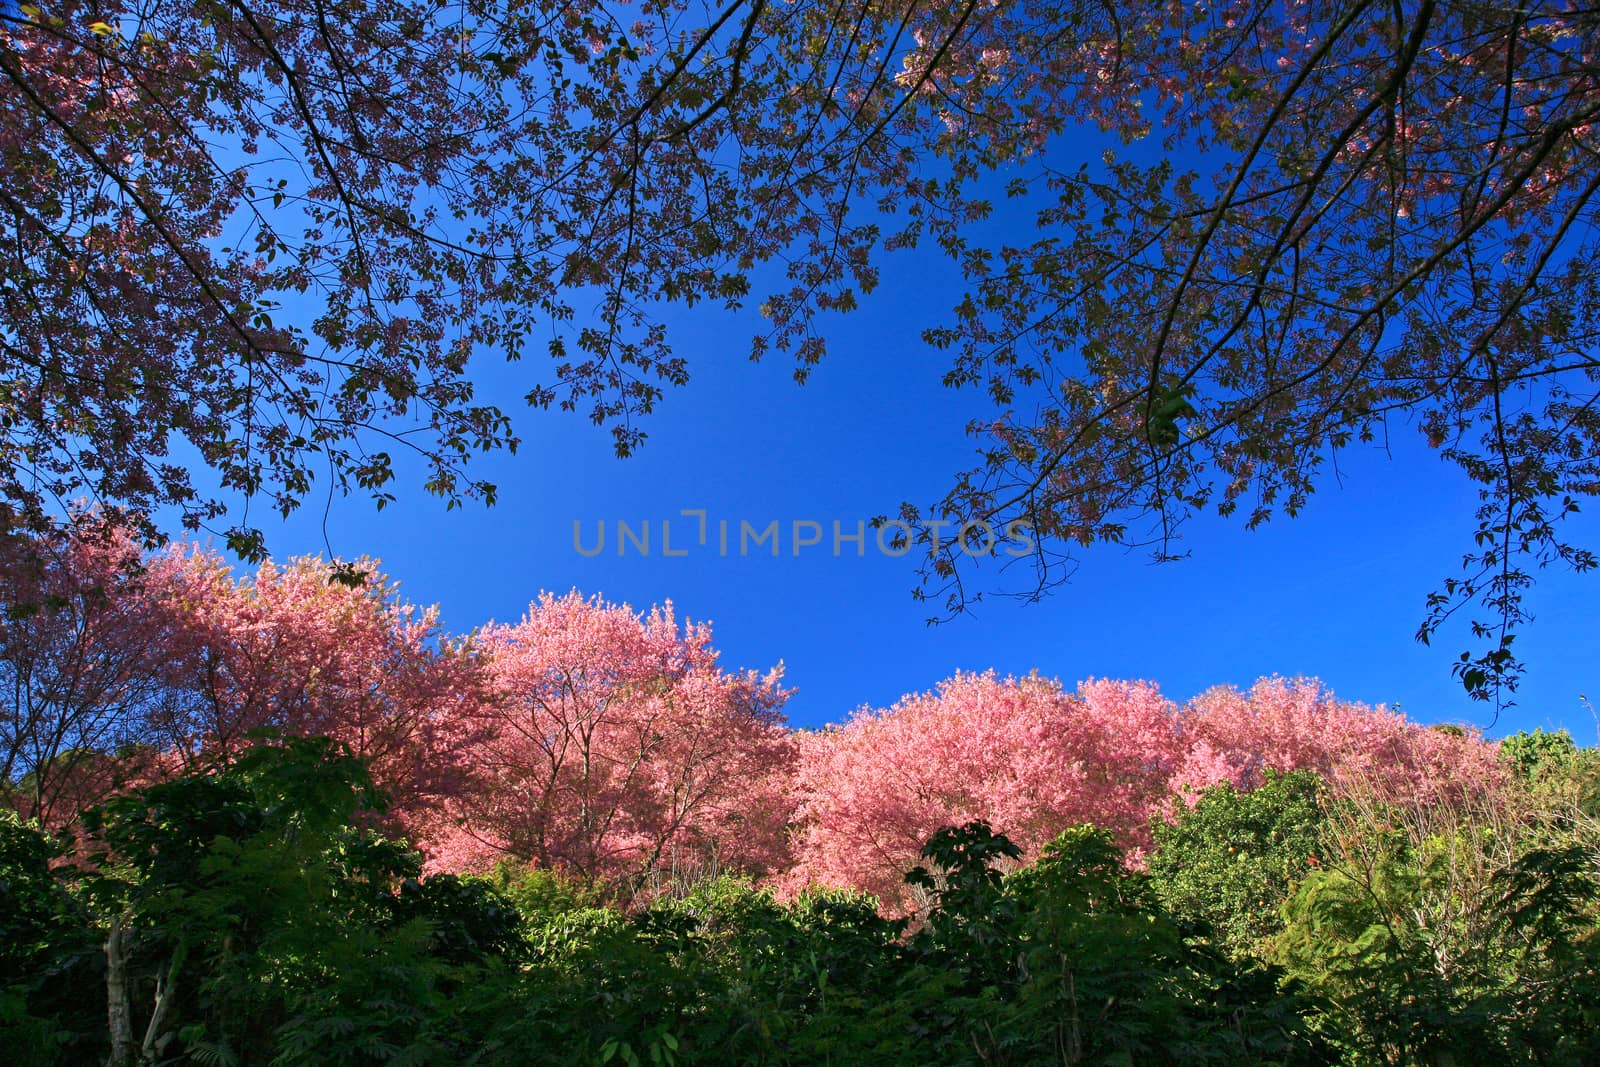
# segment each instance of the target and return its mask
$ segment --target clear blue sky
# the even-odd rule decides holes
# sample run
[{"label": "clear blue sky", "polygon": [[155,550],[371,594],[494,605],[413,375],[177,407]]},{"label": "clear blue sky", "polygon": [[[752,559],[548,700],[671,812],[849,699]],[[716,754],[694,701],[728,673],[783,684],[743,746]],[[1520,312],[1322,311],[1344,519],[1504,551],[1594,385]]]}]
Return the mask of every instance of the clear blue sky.
[{"label": "clear blue sky", "polygon": [[[1492,709],[1467,701],[1448,670],[1463,635],[1427,650],[1412,640],[1425,598],[1471,543],[1474,490],[1401,429],[1391,459],[1374,450],[1344,453],[1342,487],[1329,480],[1302,517],[1249,533],[1238,522],[1202,518],[1187,528],[1188,561],[1156,566],[1141,551],[1093,550],[1072,582],[1038,605],[986,600],[974,615],[929,628],[926,607],[912,602],[912,558],[833,556],[831,543],[791,556],[787,528],[795,519],[844,524],[894,510],[903,498],[931,504],[971,453],[961,428],[987,401],[939,385],[946,357],[920,343],[919,328],[950,305],[944,265],[929,254],[907,253],[888,260],[884,283],[859,312],[830,321],[832,354],[801,388],[781,358],[753,365],[745,356],[757,316],[704,308],[674,316],[677,348],[691,360],[694,378],[651,418],[649,444],[631,460],[614,459],[607,436],[578,416],[527,411],[518,401],[538,367],[483,365],[483,388],[514,409],[525,444],[516,457],[492,456],[481,469],[501,486],[500,504],[449,512],[414,486],[382,514],[359,498],[335,502],[326,533],[336,554],[378,556],[414,602],[441,604],[447,626],[460,633],[491,619],[513,620],[540,590],[578,590],[641,607],[671,598],[682,615],[711,621],[726,666],[766,667],[782,661],[797,692],[788,709],[793,723],[816,725],[933,685],[957,670],[1041,671],[1070,683],[1092,676],[1153,679],[1174,699],[1271,674],[1318,676],[1345,698],[1394,704],[1423,720],[1490,723]],[[1596,741],[1596,725],[1580,696],[1600,697],[1600,654],[1593,627],[1594,580],[1551,572],[1531,597],[1538,620],[1518,641],[1529,671],[1515,707],[1502,714],[1493,734],[1535,725],[1568,727],[1582,743]],[[267,529],[275,556],[325,550],[320,502],[287,524]],[[784,526],[783,556],[737,554],[738,521],[763,526],[773,518]],[[616,521],[652,524],[652,555],[616,554]],[[691,545],[692,522],[677,514],[707,508],[713,525],[709,548]],[[590,547],[602,519],[608,527],[605,553],[586,559],[573,546],[575,519]],[[673,520],[673,547],[690,545],[689,556],[665,558],[659,544],[661,520]],[[715,551],[715,521],[728,519],[735,533],[729,557]]]}]

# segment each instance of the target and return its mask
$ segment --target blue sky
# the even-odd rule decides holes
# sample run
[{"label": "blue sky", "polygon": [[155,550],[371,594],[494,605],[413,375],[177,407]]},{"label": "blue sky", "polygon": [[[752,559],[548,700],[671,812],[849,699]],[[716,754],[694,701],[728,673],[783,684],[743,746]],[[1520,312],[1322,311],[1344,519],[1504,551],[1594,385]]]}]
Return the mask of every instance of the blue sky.
[{"label": "blue sky", "polygon": [[[1342,486],[1329,479],[1302,516],[1250,532],[1236,522],[1204,517],[1187,527],[1188,561],[1157,566],[1141,550],[1092,549],[1074,580],[1039,605],[986,600],[972,615],[929,628],[927,607],[912,601],[912,557],[832,555],[831,526],[893,511],[904,498],[931,504],[971,453],[961,428],[987,401],[940,385],[946,357],[921,344],[919,329],[950,305],[943,264],[929,254],[903,253],[887,261],[883,284],[855,314],[829,321],[831,354],[802,388],[779,357],[754,365],[745,357],[758,317],[711,308],[674,315],[677,348],[690,359],[695,379],[651,417],[648,446],[628,461],[613,457],[608,437],[581,417],[519,408],[535,367],[483,365],[483,388],[513,408],[525,443],[517,456],[490,456],[481,469],[500,486],[501,503],[449,512],[414,486],[381,514],[360,498],[334,502],[325,537],[319,500],[267,535],[274,554],[377,555],[413,601],[439,604],[452,631],[518,617],[540,590],[580,590],[639,608],[671,598],[681,615],[711,621],[726,666],[766,667],[782,661],[797,692],[788,708],[792,722],[813,726],[933,685],[958,669],[1045,673],[1071,683],[1090,676],[1151,679],[1178,700],[1217,684],[1245,685],[1266,674],[1318,676],[1345,698],[1396,704],[1418,718],[1490,725],[1493,710],[1467,700],[1448,670],[1464,634],[1427,649],[1412,640],[1426,593],[1453,570],[1473,531],[1474,490],[1402,428],[1388,457],[1374,448],[1341,455]],[[1581,695],[1600,697],[1600,662],[1592,629],[1592,580],[1551,572],[1531,596],[1537,620],[1518,641],[1529,672],[1517,699],[1491,732],[1565,725],[1583,743],[1596,741],[1596,724]],[[775,520],[783,527],[782,556],[737,555],[737,525]],[[617,552],[617,521],[652,525],[652,553]],[[792,556],[788,536],[796,519],[820,523],[826,543]],[[704,507],[713,525],[709,547],[693,545],[694,522],[679,511]],[[574,521],[591,550],[601,521],[608,527],[605,551],[587,559],[574,546]],[[667,558],[660,551],[661,520],[672,520],[674,550],[688,545],[688,556]],[[717,520],[733,530],[729,556],[716,551]]]}]

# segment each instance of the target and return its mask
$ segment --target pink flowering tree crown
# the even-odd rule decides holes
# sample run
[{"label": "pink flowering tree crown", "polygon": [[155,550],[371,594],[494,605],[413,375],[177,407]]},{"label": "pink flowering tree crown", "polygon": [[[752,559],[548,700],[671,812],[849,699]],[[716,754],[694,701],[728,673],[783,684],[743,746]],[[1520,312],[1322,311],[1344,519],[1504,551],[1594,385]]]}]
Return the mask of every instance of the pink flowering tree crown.
[{"label": "pink flowering tree crown", "polygon": [[464,786],[461,745],[476,734],[479,672],[439,624],[437,610],[413,607],[369,559],[346,565],[305,557],[239,577],[217,552],[190,545],[148,554],[131,531],[87,516],[59,534],[0,541],[0,670],[6,677],[6,700],[0,704],[0,759],[19,808],[48,821],[65,821],[122,784],[153,780],[231,755],[259,741],[263,734],[330,737],[367,762],[402,820],[434,807]]},{"label": "pink flowering tree crown", "polygon": [[1148,684],[1090,682],[1076,695],[1063,691],[1059,683],[1036,676],[1003,679],[993,673],[957,675],[932,692],[908,696],[887,710],[859,710],[846,723],[802,736],[796,786],[799,799],[796,881],[847,885],[872,891],[891,909],[908,904],[903,877],[929,836],[942,827],[983,819],[1030,854],[1070,825],[1091,822],[1112,829],[1129,848],[1142,844],[1150,811],[1165,795],[1172,754],[1172,716],[1167,702]]},{"label": "pink flowering tree crown", "polygon": [[161,740],[153,725],[183,699],[169,660],[174,635],[163,606],[167,590],[160,575],[145,573],[141,544],[124,529],[107,525],[92,515],[80,515],[72,525],[40,538],[0,537],[0,757],[0,786],[20,813],[53,826],[69,820],[145,769]]},{"label": "pink flowering tree crown", "polygon": [[167,653],[184,672],[190,700],[158,724],[170,750],[196,757],[245,745],[263,728],[293,735],[331,737],[365,760],[398,814],[407,816],[440,804],[466,784],[462,745],[476,735],[479,678],[476,666],[442,628],[436,608],[420,608],[404,600],[398,587],[370,558],[347,563],[302,556],[282,565],[268,563],[238,578],[217,552],[180,546],[153,557],[150,570],[164,577],[174,640]]},{"label": "pink flowering tree crown", "polygon": [[779,712],[787,696],[779,671],[730,673],[720,668],[707,625],[678,622],[670,604],[643,612],[574,594],[541,596],[519,623],[486,626],[472,637],[472,648],[488,677],[483,714],[490,724],[486,736],[468,749],[477,778],[430,846],[440,866],[471,867],[505,857],[612,881],[630,893],[679,866],[695,868],[706,864],[760,873],[783,865],[787,816],[787,769],[793,742]]}]

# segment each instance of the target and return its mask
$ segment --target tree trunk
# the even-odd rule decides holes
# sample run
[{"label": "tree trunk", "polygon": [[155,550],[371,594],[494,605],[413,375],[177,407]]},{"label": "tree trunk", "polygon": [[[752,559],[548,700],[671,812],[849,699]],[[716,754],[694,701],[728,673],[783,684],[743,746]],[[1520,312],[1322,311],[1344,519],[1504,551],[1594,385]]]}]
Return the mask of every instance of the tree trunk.
[{"label": "tree trunk", "polygon": [[140,1061],[144,1064],[155,1064],[170,1038],[164,1032],[171,1005],[176,995],[178,958],[175,953],[165,972],[158,973],[154,1005],[141,1048]]},{"label": "tree trunk", "polygon": [[106,976],[109,1032],[111,1040],[110,1067],[132,1067],[136,1050],[133,1036],[126,973],[126,962],[122,916],[112,916],[110,930],[105,946],[107,966]]}]

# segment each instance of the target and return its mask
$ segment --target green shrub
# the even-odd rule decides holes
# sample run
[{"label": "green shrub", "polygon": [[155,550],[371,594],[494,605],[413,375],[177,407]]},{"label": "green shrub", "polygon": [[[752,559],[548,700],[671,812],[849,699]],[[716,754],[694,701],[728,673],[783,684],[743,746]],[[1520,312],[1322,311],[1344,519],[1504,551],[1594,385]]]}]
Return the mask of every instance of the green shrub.
[{"label": "green shrub", "polygon": [[1282,928],[1278,912],[1293,883],[1307,872],[1318,843],[1325,787],[1317,775],[1303,770],[1281,775],[1269,769],[1257,789],[1241,792],[1226,783],[1203,790],[1192,807],[1179,811],[1172,821],[1156,820],[1152,826],[1153,850],[1148,863],[1156,899],[1181,921],[1196,931],[1210,928],[1223,950],[1238,959],[1254,954],[1262,941]]}]

